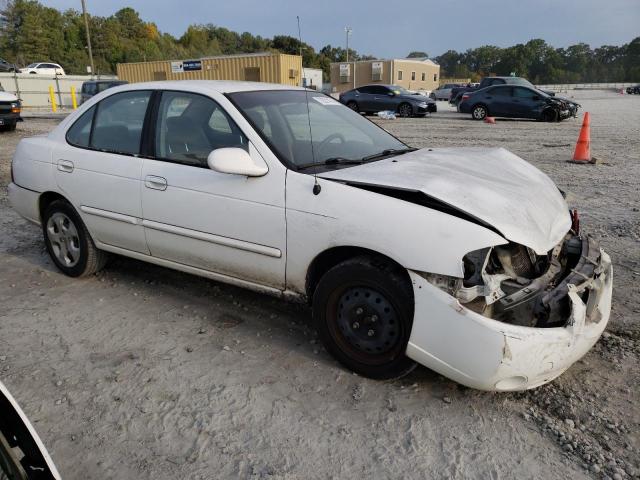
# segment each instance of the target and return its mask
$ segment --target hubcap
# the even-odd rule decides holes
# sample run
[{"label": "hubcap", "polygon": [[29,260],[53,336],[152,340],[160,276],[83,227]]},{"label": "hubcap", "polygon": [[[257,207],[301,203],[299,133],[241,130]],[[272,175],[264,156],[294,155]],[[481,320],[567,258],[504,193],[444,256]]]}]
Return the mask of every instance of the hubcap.
[{"label": "hubcap", "polygon": [[475,118],[480,119],[484,117],[485,116],[485,112],[483,108],[482,108],[479,107],[474,110],[474,114]]},{"label": "hubcap", "polygon": [[406,105],[402,105],[400,108],[400,112],[401,116],[406,116],[404,117],[410,116],[411,112],[411,108],[410,107]]},{"label": "hubcap", "polygon": [[380,293],[373,289],[362,287],[347,288],[338,301],[337,326],[342,337],[351,348],[361,353],[372,355],[387,353],[395,347],[400,337],[401,330],[396,312],[392,304]]},{"label": "hubcap", "polygon": [[47,237],[51,245],[53,253],[58,261],[63,265],[67,267],[72,267],[76,265],[80,258],[80,242],[78,232],[76,227],[70,218],[65,214],[61,212],[55,212],[49,219],[46,227]]}]

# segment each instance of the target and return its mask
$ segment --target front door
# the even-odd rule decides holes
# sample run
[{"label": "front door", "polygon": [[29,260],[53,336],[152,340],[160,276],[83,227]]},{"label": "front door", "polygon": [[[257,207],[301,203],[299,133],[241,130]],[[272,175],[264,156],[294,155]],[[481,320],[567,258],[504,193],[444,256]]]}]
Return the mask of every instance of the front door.
[{"label": "front door", "polygon": [[154,154],[152,159],[145,159],[142,171],[144,186],[142,193],[143,222],[151,255],[163,259],[277,288],[284,288],[285,276],[286,232],[284,202],[285,180],[284,172],[271,171],[262,177],[253,178],[216,172],[208,168],[207,155],[217,148],[236,147],[245,149],[257,159],[260,154],[218,103],[209,97],[187,92],[165,91],[161,97],[155,122]]},{"label": "front door", "polygon": [[143,253],[148,253],[142,225],[141,193],[141,180],[142,160],[139,156],[144,120],[151,95],[150,91],[141,90],[115,94],[106,98],[83,114],[69,130],[64,144],[58,143],[53,153],[57,182],[64,195],[74,206],[93,235],[94,240],[112,246]]},{"label": "front door", "polygon": [[535,119],[539,118],[544,101],[542,99],[539,93],[529,88],[517,86],[513,88],[513,93],[514,111],[516,112],[516,116],[520,118],[530,118]]}]

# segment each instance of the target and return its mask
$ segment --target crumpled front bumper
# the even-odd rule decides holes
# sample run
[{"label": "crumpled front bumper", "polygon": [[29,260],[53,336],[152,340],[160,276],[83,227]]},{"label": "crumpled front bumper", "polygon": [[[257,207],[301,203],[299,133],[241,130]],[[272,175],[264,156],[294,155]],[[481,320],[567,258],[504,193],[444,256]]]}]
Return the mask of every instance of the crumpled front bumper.
[{"label": "crumpled front bumper", "polygon": [[612,291],[612,269],[610,257],[600,248],[599,261],[591,276],[566,286],[571,308],[565,327],[541,328],[511,325],[488,318],[466,308],[453,297],[434,286],[417,273],[409,271],[413,285],[415,300],[414,322],[406,353],[413,360],[459,383],[476,389],[507,391],[529,389],[547,383],[560,375],[584,355],[596,343],[606,326],[610,315]]}]

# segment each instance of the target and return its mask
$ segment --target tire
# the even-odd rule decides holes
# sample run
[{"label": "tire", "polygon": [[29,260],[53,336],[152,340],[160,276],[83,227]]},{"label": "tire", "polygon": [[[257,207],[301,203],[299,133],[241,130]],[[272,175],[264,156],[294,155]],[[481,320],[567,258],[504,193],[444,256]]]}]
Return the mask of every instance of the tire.
[{"label": "tire", "polygon": [[407,118],[412,116],[413,114],[413,110],[412,106],[408,103],[401,103],[398,107],[398,114],[402,117],[403,117]]},{"label": "tire", "polygon": [[329,270],[321,279],[313,296],[313,319],[320,338],[326,349],[345,367],[365,377],[376,379],[388,379],[401,377],[414,369],[417,364],[405,355],[413,321],[414,303],[413,290],[406,273],[402,268],[383,258],[360,256],[341,263]]},{"label": "tire", "polygon": [[86,227],[75,210],[66,200],[55,200],[45,207],[42,217],[43,236],[48,253],[57,267],[66,275],[73,277],[89,276],[103,268],[106,263],[108,256],[106,252],[97,249]]},{"label": "tire", "polygon": [[17,126],[17,122],[13,122],[7,126],[7,130],[10,131],[15,131]]},{"label": "tire", "polygon": [[550,109],[547,109],[542,112],[540,120],[546,122],[554,122],[558,121],[558,113],[556,110],[552,109],[548,108]]},{"label": "tire", "polygon": [[347,102],[346,106],[352,110],[356,112],[359,112],[358,104],[354,101],[353,100],[348,102]]},{"label": "tire", "polygon": [[487,108],[486,106],[482,104],[477,104],[479,105],[474,105],[471,111],[472,118],[475,120],[483,120],[487,117],[489,113]]}]

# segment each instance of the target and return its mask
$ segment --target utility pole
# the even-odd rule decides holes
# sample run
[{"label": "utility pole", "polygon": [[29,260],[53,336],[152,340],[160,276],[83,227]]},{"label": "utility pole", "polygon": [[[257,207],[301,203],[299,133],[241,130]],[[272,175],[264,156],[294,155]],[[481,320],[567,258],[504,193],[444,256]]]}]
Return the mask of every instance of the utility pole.
[{"label": "utility pole", "polygon": [[348,26],[345,27],[346,39],[346,62],[349,62],[349,37],[351,36],[352,32],[352,28]]},{"label": "utility pole", "polygon": [[92,78],[95,74],[95,69],[93,57],[90,37],[90,33],[88,17],[86,9],[85,0],[81,0],[82,7],[85,25],[87,41],[88,51],[90,61],[91,71]]}]

